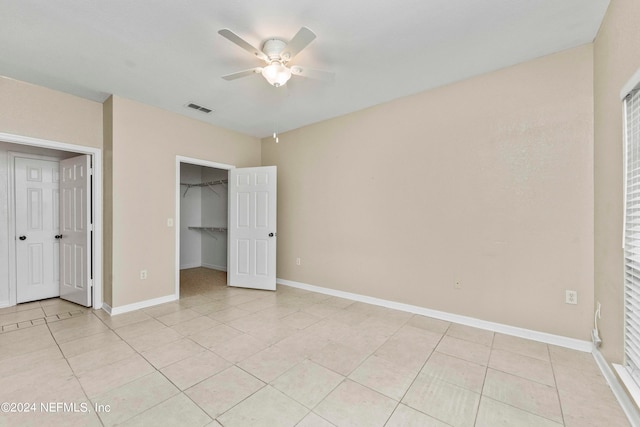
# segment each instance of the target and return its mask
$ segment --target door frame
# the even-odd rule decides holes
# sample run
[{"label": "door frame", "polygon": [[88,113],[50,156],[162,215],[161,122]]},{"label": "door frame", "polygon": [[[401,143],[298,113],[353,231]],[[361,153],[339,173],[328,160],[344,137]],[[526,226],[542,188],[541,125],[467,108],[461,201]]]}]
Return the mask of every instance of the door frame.
[{"label": "door frame", "polygon": [[[180,236],[181,222],[180,215],[180,199],[182,196],[180,185],[180,164],[183,163],[225,170],[236,169],[235,165],[220,163],[207,160],[178,155],[176,156],[175,183],[175,223],[174,221],[175,232],[175,299],[180,299]],[[229,259],[227,255],[227,269],[228,271]],[[228,243],[228,233],[227,236],[227,248],[229,247]]]},{"label": "door frame", "polygon": [[[102,184],[103,178],[102,149],[19,135],[0,132],[0,141],[20,145],[29,146],[90,155],[92,159],[93,178],[92,189],[93,235],[92,255],[93,261],[93,287],[92,306],[95,310],[102,308],[103,302],[102,282],[103,262],[103,197]],[[9,302],[10,306],[16,305],[15,258],[15,239],[9,238]],[[14,215],[9,209],[8,216],[10,230],[15,234],[15,222]],[[9,173],[10,197],[14,189],[12,189],[13,180],[12,173]],[[32,156],[26,152],[24,156]],[[14,167],[10,165],[12,172]],[[10,201],[11,206],[15,203]]]}]

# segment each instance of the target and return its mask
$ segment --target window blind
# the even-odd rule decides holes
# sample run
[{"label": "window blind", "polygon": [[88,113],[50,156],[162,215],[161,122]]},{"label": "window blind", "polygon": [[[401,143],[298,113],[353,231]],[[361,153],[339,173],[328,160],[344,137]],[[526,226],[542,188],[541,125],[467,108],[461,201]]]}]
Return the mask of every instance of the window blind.
[{"label": "window blind", "polygon": [[624,227],[625,293],[625,363],[628,370],[635,382],[640,385],[640,90],[634,89],[624,100],[625,114],[625,218]]}]

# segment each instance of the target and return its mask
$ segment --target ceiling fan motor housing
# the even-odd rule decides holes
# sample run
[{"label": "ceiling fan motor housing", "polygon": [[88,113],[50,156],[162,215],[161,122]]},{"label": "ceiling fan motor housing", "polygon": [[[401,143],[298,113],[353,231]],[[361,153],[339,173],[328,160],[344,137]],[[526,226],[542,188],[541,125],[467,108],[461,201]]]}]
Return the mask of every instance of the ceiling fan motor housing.
[{"label": "ceiling fan motor housing", "polygon": [[264,54],[268,57],[270,61],[278,60],[279,61],[288,60],[279,56],[283,50],[287,45],[285,41],[278,39],[270,39],[264,42],[262,50]]}]

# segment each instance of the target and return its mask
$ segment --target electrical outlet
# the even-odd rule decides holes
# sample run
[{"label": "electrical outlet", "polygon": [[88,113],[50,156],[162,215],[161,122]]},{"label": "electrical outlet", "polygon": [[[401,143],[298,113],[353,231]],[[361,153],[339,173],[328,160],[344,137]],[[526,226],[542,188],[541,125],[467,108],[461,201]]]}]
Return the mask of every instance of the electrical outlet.
[{"label": "electrical outlet", "polygon": [[296,258],[296,265],[299,265],[297,266],[301,265],[301,260],[298,256],[298,258]]},{"label": "electrical outlet", "polygon": [[566,304],[574,304],[574,305],[578,303],[578,296],[577,291],[571,290],[566,290],[565,301]]},{"label": "electrical outlet", "polygon": [[140,279],[142,280],[146,280],[148,276],[148,274],[147,270],[141,270],[140,273]]},{"label": "electrical outlet", "polygon": [[174,226],[174,222],[173,218],[168,218],[167,221],[167,227],[172,227]]}]

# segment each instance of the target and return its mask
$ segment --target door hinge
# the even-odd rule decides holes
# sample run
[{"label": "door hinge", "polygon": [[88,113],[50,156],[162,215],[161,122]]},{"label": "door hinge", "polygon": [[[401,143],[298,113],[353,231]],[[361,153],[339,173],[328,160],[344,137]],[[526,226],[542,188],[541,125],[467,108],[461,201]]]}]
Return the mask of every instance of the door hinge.
[{"label": "door hinge", "polygon": [[88,174],[91,175],[93,175],[93,168],[89,168],[88,170]]}]

